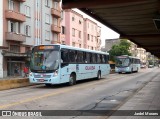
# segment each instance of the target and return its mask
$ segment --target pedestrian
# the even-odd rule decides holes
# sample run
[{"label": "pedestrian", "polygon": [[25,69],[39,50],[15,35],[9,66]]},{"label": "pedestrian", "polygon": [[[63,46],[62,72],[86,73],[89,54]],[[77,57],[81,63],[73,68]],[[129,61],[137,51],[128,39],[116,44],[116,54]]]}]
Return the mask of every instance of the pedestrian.
[{"label": "pedestrian", "polygon": [[19,72],[19,70],[17,64],[15,64],[14,71],[14,75],[17,76]]},{"label": "pedestrian", "polygon": [[27,77],[28,73],[28,67],[26,65],[23,69],[24,75],[24,77]]}]

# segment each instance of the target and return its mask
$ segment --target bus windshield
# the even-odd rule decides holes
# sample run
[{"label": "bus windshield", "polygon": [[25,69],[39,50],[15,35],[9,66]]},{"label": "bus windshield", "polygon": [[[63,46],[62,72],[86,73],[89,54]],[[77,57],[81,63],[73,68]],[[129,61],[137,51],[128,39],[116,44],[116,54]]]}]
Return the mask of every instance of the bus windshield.
[{"label": "bus windshield", "polygon": [[31,70],[43,70],[47,71],[51,70],[49,71],[54,71],[54,70],[58,69],[59,63],[59,51],[55,50],[36,50],[38,51],[33,51],[31,57]]},{"label": "bus windshield", "polygon": [[130,59],[128,58],[117,58],[116,61],[116,66],[119,67],[125,67],[129,66],[130,62]]}]

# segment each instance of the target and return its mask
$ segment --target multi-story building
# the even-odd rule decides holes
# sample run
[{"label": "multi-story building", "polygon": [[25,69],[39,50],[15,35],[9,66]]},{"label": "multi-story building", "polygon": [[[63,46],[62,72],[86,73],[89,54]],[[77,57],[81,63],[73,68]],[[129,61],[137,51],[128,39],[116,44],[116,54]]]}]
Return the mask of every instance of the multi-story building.
[{"label": "multi-story building", "polygon": [[96,49],[98,50],[102,50],[100,49],[101,45],[101,28],[102,27],[98,26],[97,33],[97,45]]},{"label": "multi-story building", "polygon": [[130,51],[133,57],[134,56],[140,58],[140,60],[142,63],[146,63],[147,61],[147,55],[146,50],[142,48],[138,48],[136,44],[130,41],[129,40],[130,44],[131,42]]},{"label": "multi-story building", "polygon": [[[63,18],[61,22],[62,29],[61,36],[62,40],[61,38],[61,43],[68,45],[74,46],[77,47],[83,47],[83,32],[84,34],[83,29],[83,16],[80,14],[70,9],[66,10],[62,12],[63,17],[61,18]],[[65,37],[65,41],[64,39]]]},{"label": "multi-story building", "polygon": [[97,23],[96,23],[91,20],[87,18],[84,18],[83,15],[80,14],[73,10],[69,9],[62,12],[62,14],[61,27],[62,25],[61,38],[61,43],[64,44],[73,46],[77,47],[90,49],[95,50],[100,50],[101,38],[100,40],[101,32],[101,27],[98,26]]},{"label": "multi-story building", "polygon": [[131,54],[133,55],[131,56],[137,57],[137,45],[134,43],[128,40],[128,43],[129,41],[131,45],[129,49]]},{"label": "multi-story building", "polygon": [[0,78],[2,77],[11,76],[15,75],[15,66],[18,67],[18,74],[16,75],[22,75],[23,73],[22,69],[25,64],[28,62],[27,53],[30,50],[33,45],[45,44],[58,43],[60,42],[60,34],[61,30],[60,25],[60,19],[61,15],[60,4],[59,5],[60,0],[7,0],[1,0],[0,3],[0,28],[1,26],[0,35]]},{"label": "multi-story building", "polygon": [[106,39],[105,42],[105,47],[101,50],[104,51],[105,51],[105,52],[110,50],[112,47],[112,46],[120,43],[120,39],[116,38],[118,39]]},{"label": "multi-story building", "polygon": [[98,34],[100,27],[98,27],[97,23],[96,23],[91,20],[87,18],[85,18],[84,21],[85,22],[84,25],[85,23],[84,30],[85,34],[84,32],[85,37],[84,42],[84,47],[89,49],[94,50],[100,49],[99,41],[98,37],[101,37],[99,35],[101,34]]},{"label": "multi-story building", "polygon": [[147,54],[145,49],[141,48],[137,48],[137,57],[140,58],[140,59],[142,63],[146,63],[147,61]]}]

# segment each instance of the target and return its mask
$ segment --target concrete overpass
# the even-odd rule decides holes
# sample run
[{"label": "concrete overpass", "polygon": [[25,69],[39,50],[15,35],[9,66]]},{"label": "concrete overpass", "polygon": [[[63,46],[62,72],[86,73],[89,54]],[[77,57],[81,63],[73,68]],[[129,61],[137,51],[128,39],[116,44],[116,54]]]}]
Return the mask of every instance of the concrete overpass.
[{"label": "concrete overpass", "polygon": [[149,52],[160,58],[160,0],[62,0],[62,8],[64,9],[77,8],[94,18],[108,27],[119,33],[121,38],[127,38],[138,45],[139,47],[143,47],[144,48]]}]

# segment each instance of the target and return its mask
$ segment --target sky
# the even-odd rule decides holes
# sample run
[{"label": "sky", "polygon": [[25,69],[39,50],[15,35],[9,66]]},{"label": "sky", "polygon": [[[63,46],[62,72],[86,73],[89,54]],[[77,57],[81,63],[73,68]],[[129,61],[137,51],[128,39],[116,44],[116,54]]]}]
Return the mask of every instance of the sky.
[{"label": "sky", "polygon": [[84,18],[90,18],[88,19],[92,20],[98,24],[99,27],[100,25],[101,29],[101,47],[104,46],[105,46],[105,39],[110,39],[119,38],[120,35],[114,31],[102,24],[96,20],[91,17],[87,15],[81,11],[77,9],[72,9],[75,11],[83,15]]}]

